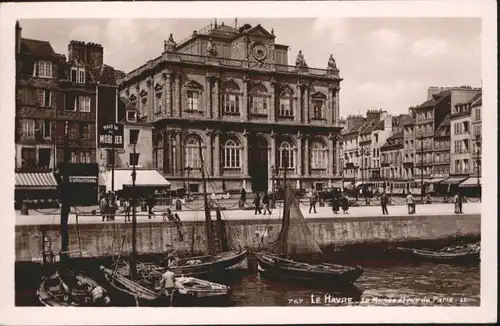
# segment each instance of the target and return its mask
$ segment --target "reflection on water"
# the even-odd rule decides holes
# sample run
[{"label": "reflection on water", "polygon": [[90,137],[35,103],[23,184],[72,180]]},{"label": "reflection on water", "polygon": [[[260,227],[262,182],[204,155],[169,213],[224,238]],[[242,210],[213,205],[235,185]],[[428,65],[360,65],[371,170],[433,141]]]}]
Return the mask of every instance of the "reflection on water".
[{"label": "reflection on water", "polygon": [[[245,270],[232,270],[225,275],[212,280],[232,286],[233,290],[231,301],[224,305],[237,306],[271,306],[310,305],[332,305],[336,306],[355,305],[368,306],[372,305],[411,306],[436,305],[461,306],[480,306],[480,271],[479,267],[427,263],[415,264],[402,263],[358,262],[365,269],[364,273],[356,283],[356,287],[351,287],[340,290],[321,285],[314,286],[264,278],[256,273]],[[39,284],[39,277],[32,267],[29,272],[19,273],[16,277],[16,304],[24,306],[40,305],[35,298],[36,288]],[[112,301],[119,306],[122,300],[116,298]],[[99,282],[106,283],[96,279]]]}]

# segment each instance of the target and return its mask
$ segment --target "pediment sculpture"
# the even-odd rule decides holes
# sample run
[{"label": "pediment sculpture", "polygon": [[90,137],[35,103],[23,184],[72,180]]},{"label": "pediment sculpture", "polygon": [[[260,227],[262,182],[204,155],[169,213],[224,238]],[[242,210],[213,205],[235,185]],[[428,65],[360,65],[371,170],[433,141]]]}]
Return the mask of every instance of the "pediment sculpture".
[{"label": "pediment sculpture", "polygon": [[212,38],[210,38],[207,44],[207,45],[206,49],[207,55],[212,56],[217,56],[217,51],[214,43]]}]

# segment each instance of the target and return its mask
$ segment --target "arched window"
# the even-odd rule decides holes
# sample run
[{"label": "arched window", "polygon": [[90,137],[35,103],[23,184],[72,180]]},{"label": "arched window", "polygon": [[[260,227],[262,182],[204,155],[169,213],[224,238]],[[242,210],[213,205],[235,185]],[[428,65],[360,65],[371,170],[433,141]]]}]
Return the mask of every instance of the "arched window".
[{"label": "arched window", "polygon": [[280,117],[293,117],[294,115],[294,95],[292,90],[290,87],[286,87],[280,95],[279,104],[279,108],[278,113]]},{"label": "arched window", "polygon": [[319,93],[319,92],[312,95],[313,113],[312,119],[323,119],[325,116],[326,96],[322,93]]},{"label": "arched window", "polygon": [[241,160],[240,161],[241,153],[241,147],[239,142],[232,139],[228,139],[224,145],[223,150],[223,166],[226,168],[240,168]]},{"label": "arched window", "polygon": [[186,167],[195,168],[201,168],[201,158],[199,154],[199,142],[201,141],[198,137],[192,136],[191,136],[186,140],[185,147],[185,165]]},{"label": "arched window", "polygon": [[311,151],[311,158],[310,156],[311,164],[311,168],[314,169],[326,169],[328,161],[327,150],[326,146],[319,142],[317,141],[312,144]]},{"label": "arched window", "polygon": [[223,109],[224,113],[233,114],[240,114],[240,89],[238,85],[233,81],[228,81],[230,82],[225,83],[223,89]]},{"label": "arched window", "polygon": [[261,84],[257,84],[250,89],[249,95],[250,113],[258,115],[268,115],[268,106],[269,96],[267,90],[265,86]]},{"label": "arched window", "polygon": [[280,168],[294,168],[295,166],[295,150],[294,146],[287,142],[282,142],[279,148],[279,153],[278,157],[279,161],[278,163]]}]

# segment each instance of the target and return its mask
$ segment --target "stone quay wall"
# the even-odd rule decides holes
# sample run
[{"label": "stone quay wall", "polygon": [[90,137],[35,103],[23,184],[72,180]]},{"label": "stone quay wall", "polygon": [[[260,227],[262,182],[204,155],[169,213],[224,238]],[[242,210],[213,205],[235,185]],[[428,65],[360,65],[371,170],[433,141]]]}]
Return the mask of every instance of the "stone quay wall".
[{"label": "stone quay wall", "polygon": [[[463,215],[403,216],[312,218],[306,220],[311,231],[321,248],[328,250],[341,251],[345,248],[356,246],[368,248],[379,245],[398,245],[406,243],[424,241],[436,241],[458,237],[480,238],[481,214],[465,214]],[[154,221],[150,223],[137,223],[137,247],[139,255],[161,254],[174,249],[180,253],[197,252],[204,252],[206,244],[204,223],[200,221],[188,221],[183,223],[186,232],[183,241],[179,240],[178,231],[172,222]],[[77,224],[69,224],[70,251],[81,251],[84,257],[104,257],[118,255],[123,242],[122,254],[128,254],[131,250],[131,222],[99,222],[95,223]],[[60,227],[56,224],[49,225],[16,225],[15,251],[17,262],[38,262],[42,260],[43,242],[44,236],[52,240],[52,251],[57,254],[60,250]],[[258,249],[261,242],[268,243],[276,239],[281,227],[281,220],[258,219],[246,220],[225,220],[229,244]]]}]

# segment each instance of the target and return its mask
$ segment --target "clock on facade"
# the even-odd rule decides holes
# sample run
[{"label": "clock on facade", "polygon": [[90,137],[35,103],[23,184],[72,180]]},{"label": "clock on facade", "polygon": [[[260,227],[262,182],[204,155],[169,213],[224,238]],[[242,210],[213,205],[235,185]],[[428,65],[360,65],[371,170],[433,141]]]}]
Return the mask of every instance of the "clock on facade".
[{"label": "clock on facade", "polygon": [[261,43],[257,43],[253,46],[252,51],[252,53],[254,58],[259,61],[261,61],[265,59],[267,55],[267,50],[265,46]]}]

